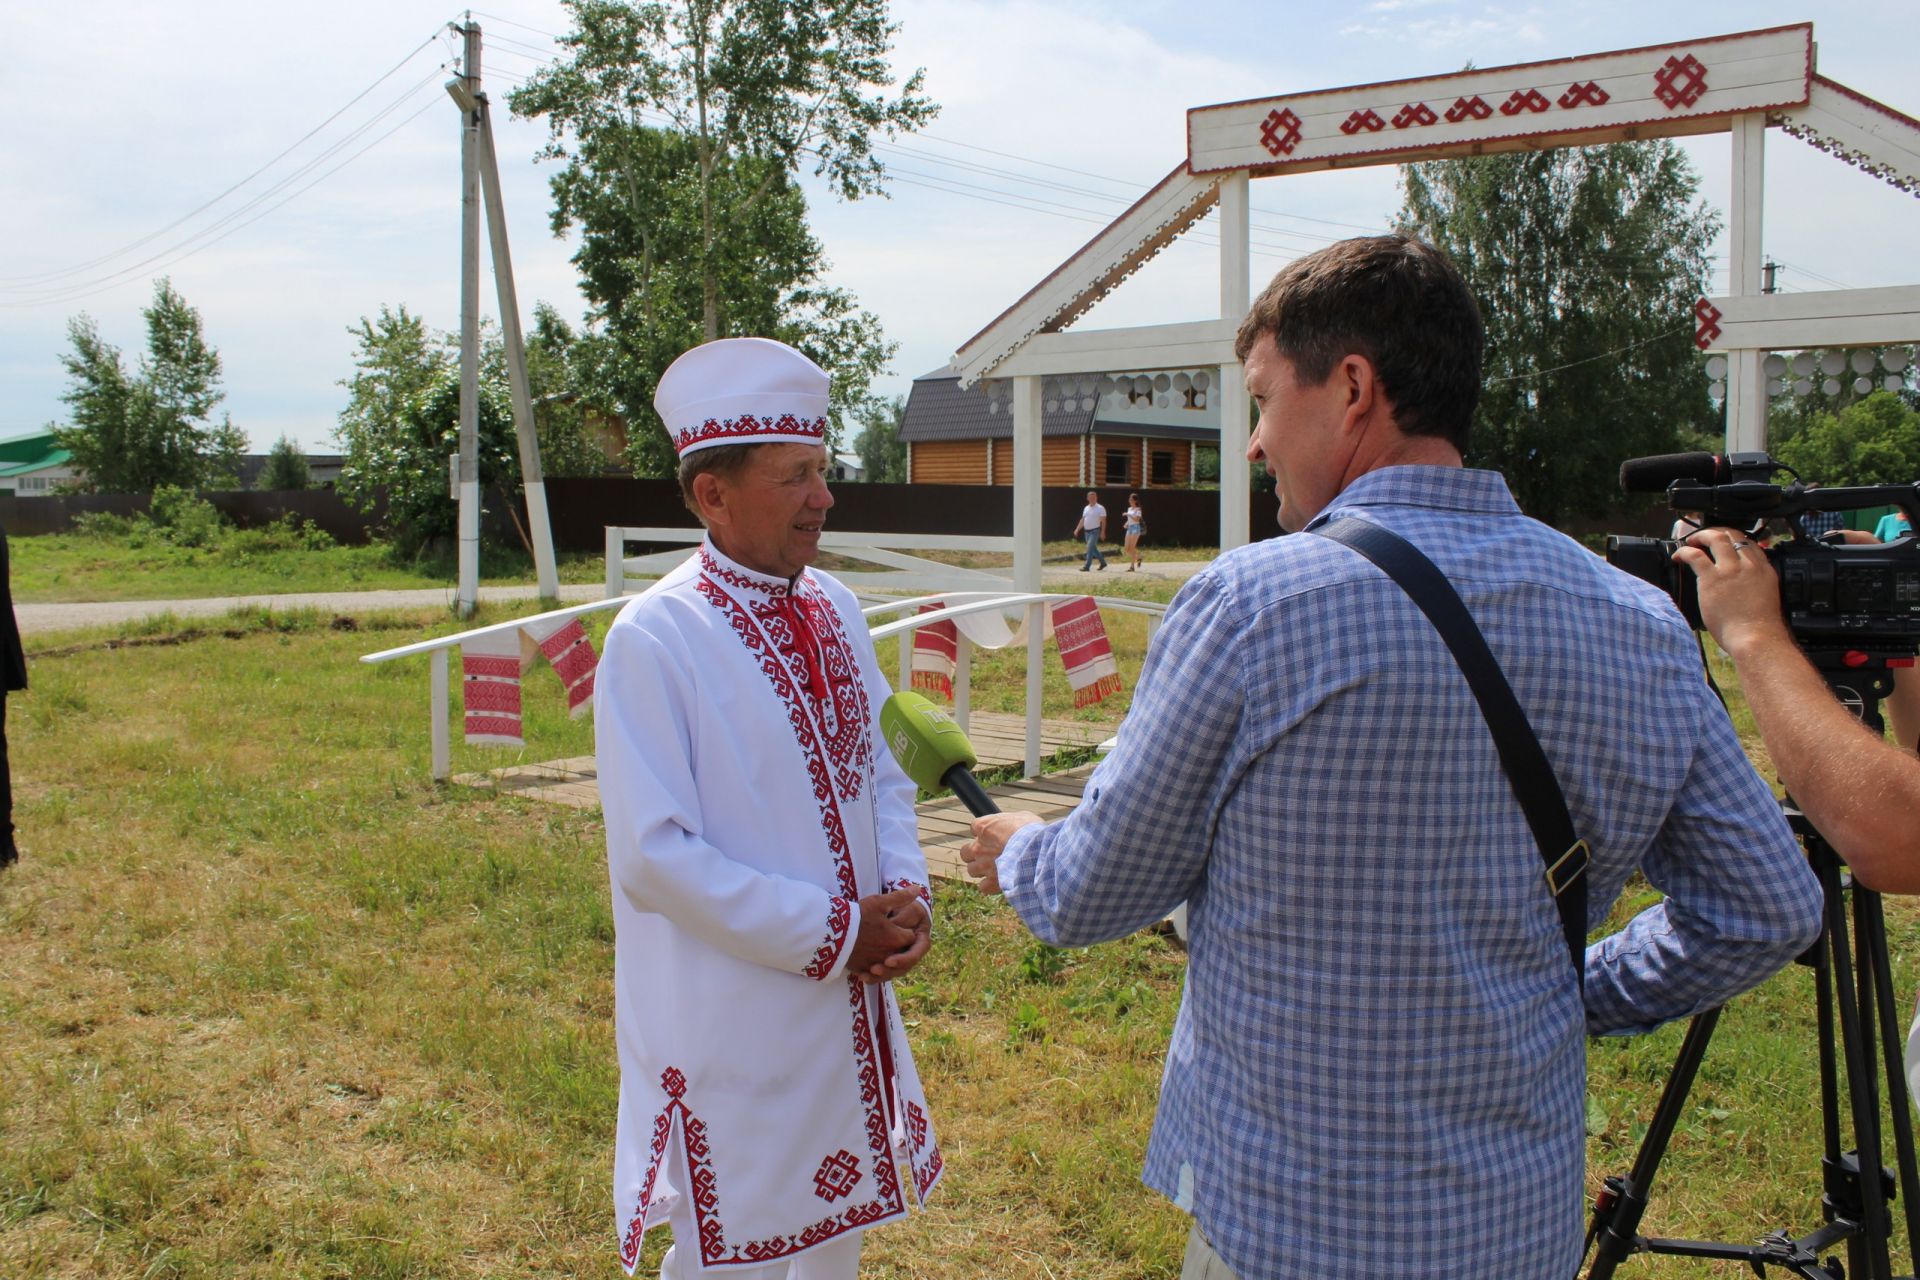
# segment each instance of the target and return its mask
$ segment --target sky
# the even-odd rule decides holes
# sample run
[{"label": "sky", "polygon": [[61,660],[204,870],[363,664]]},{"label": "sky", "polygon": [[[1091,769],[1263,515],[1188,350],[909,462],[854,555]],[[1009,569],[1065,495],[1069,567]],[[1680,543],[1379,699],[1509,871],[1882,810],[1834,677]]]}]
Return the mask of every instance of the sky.
[{"label": "sky", "polygon": [[[0,95],[0,438],[63,420],[68,321],[84,311],[132,362],[146,342],[140,313],[162,274],[198,309],[223,361],[228,412],[262,452],[283,434],[313,452],[332,452],[360,318],[402,303],[441,330],[459,327],[460,116],[442,89],[459,44],[446,25],[464,12],[422,0],[333,0],[323,7],[258,0],[63,4],[0,0],[9,49]],[[893,176],[888,197],[842,203],[809,180],[813,224],[832,264],[827,278],[876,314],[899,349],[877,392],[902,394],[1183,159],[1187,107],[1661,43],[1809,20],[1811,7],[1760,0],[1592,5],[1472,5],[1443,0],[1361,0],[1335,5],[1283,0],[894,0],[896,71],[923,69],[939,118],[879,152]],[[1775,130],[1767,135],[1764,245],[1790,291],[1917,283],[1920,202]],[[568,21],[559,0],[485,0],[483,77],[492,99],[522,324],[540,299],[573,321],[585,313],[570,258],[577,245],[552,235],[544,124],[510,119],[503,95],[555,52]],[[1253,282],[1332,239],[1386,228],[1400,202],[1391,167],[1265,180],[1253,184]],[[1910,76],[1912,0],[1854,0],[1814,23],[1820,73],[1910,114],[1920,115]],[[1217,256],[1209,218],[1077,323],[1081,328],[1200,319],[1218,310]],[[1682,141],[1702,179],[1702,199],[1724,212],[1731,162],[1726,134]],[[492,278],[483,266],[483,314],[495,315]],[[1723,242],[1712,287],[1725,290]]]}]

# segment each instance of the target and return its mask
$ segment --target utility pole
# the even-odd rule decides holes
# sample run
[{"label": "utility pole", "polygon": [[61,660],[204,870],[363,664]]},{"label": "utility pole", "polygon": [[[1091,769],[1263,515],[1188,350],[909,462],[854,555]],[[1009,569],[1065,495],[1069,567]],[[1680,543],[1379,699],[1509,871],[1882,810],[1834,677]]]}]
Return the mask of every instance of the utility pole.
[{"label": "utility pole", "polygon": [[[445,86],[479,140],[477,167],[484,203],[527,511],[527,531],[532,544],[539,594],[544,600],[558,600],[557,570],[517,304],[502,193],[488,100],[479,87],[478,58],[480,32],[470,17],[463,30],[471,44],[474,72]],[[463,263],[473,274],[463,275],[462,456],[467,456],[468,350],[475,351],[475,409],[471,420],[477,425],[477,345],[478,235],[463,218]],[[466,327],[470,315],[475,317],[471,348]],[[470,186],[462,215],[472,214]],[[474,517],[476,584],[478,516]],[[463,489],[462,530],[466,527]]]},{"label": "utility pole", "polygon": [[[459,617],[471,617],[477,606],[480,514],[477,437],[478,421],[479,303],[479,188],[480,114],[477,103],[463,110],[462,141],[461,299],[461,343],[459,411],[459,450],[456,474],[458,509],[458,579],[456,606]],[[465,38],[460,82],[471,100],[478,98],[480,78],[481,33],[469,10],[464,27],[455,28]]]},{"label": "utility pole", "polygon": [[1772,294],[1776,292],[1776,272],[1781,269],[1780,264],[1768,258],[1763,265],[1763,294]]}]

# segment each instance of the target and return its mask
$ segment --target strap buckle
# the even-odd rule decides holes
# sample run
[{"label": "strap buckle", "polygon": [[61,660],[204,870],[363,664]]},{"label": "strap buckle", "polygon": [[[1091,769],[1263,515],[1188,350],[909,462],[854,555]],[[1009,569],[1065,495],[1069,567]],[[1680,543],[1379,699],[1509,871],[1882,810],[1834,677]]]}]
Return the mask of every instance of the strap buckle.
[{"label": "strap buckle", "polygon": [[1546,879],[1552,895],[1557,899],[1584,874],[1590,861],[1590,849],[1586,840],[1580,838],[1556,860],[1546,868]]}]

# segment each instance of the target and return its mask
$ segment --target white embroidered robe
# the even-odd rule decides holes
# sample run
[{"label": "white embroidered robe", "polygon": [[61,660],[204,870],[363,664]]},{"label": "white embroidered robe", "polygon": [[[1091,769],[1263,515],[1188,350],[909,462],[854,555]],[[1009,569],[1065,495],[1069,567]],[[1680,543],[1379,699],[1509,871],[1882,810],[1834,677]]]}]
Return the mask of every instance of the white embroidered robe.
[{"label": "white embroidered robe", "polygon": [[699,1241],[676,1243],[707,1266],[762,1265],[906,1213],[905,1173],[923,1198],[939,1178],[942,1161],[890,985],[870,987],[846,973],[861,896],[910,885],[927,898],[925,859],[918,845],[913,786],[881,744],[876,718],[888,690],[855,597],[832,578],[806,570],[790,585],[727,560],[711,544],[622,610],[607,635],[595,699],[599,782],[606,825],[616,937],[616,1031],[622,1076],[614,1186],[622,1263],[632,1272],[645,1230],[664,1221],[674,1195],[690,1194]]}]

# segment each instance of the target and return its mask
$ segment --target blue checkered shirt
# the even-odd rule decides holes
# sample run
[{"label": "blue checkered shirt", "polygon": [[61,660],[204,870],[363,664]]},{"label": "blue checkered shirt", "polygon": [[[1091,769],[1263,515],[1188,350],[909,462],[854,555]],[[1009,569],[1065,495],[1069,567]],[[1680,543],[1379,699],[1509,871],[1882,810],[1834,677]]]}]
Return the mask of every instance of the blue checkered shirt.
[{"label": "blue checkered shirt", "polygon": [[1073,947],[1121,937],[1189,902],[1190,961],[1143,1176],[1189,1211],[1242,1280],[1405,1276],[1558,1280],[1574,1273],[1581,1235],[1585,1034],[1636,1033],[1721,1003],[1780,969],[1817,936],[1821,895],[1773,799],[1706,684],[1692,637],[1666,597],[1519,512],[1498,474],[1444,467],[1390,467],[1361,476],[1321,515],[1375,520],[1417,544],[1459,590],[1528,714],[1565,792],[1577,832],[1591,842],[1590,920],[1597,925],[1636,868],[1669,897],[1586,951],[1585,1017],[1538,847],[1511,792],[1480,710],[1445,644],[1400,588],[1355,552],[1318,536],[1291,536],[1229,552],[1183,588],[1154,641],[1120,737],[1068,820],[1019,830],[997,864],[1009,903],[1042,940]]}]

